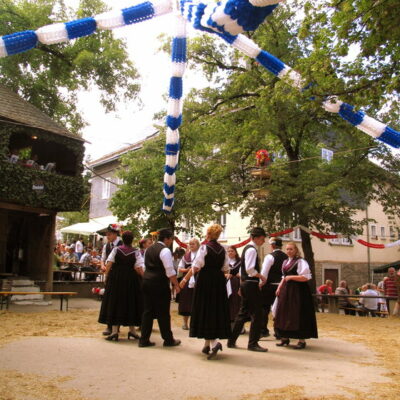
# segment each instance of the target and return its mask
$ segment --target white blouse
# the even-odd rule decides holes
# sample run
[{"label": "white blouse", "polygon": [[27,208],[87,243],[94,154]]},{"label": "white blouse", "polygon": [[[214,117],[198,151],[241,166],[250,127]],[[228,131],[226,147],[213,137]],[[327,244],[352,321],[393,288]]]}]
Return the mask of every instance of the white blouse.
[{"label": "white blouse", "polygon": [[[313,279],[312,278],[312,275],[310,269],[310,268],[306,260],[302,258],[300,258],[297,262],[296,266],[297,268],[297,273],[299,276],[303,276],[309,280]],[[288,258],[284,264],[289,263],[293,260],[292,258]]]},{"label": "white blouse", "polygon": [[[144,260],[140,250],[135,249],[133,251],[135,254],[136,259],[134,267],[139,267],[144,268]],[[115,261],[115,257],[118,250],[118,247],[114,247],[108,257],[106,262],[110,262],[114,263]]]},{"label": "white blouse", "polygon": [[[205,264],[205,257],[208,253],[208,251],[214,251],[212,250],[208,250],[208,247],[205,245],[201,245],[194,260],[192,264],[192,268],[193,272],[194,274],[194,272],[193,268],[197,268],[201,269]],[[225,272],[229,271],[229,258],[227,253],[225,250],[225,259],[222,267],[221,270]]]}]

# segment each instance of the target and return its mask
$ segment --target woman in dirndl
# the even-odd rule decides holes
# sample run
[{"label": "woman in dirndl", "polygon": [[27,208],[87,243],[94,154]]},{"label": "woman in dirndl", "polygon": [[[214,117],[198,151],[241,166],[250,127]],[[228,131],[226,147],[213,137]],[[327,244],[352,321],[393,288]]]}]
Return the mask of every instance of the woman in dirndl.
[{"label": "woman in dirndl", "polygon": [[276,346],[288,346],[291,338],[299,339],[297,345],[293,346],[294,349],[304,349],[306,345],[305,339],[312,338],[318,338],[317,325],[316,321],[314,304],[311,291],[308,282],[311,278],[311,272],[308,263],[300,255],[299,250],[294,242],[289,242],[286,247],[286,253],[289,258],[283,262],[282,269],[283,276],[277,290],[277,305],[274,324],[277,333],[281,338],[281,342]]},{"label": "woman in dirndl", "polygon": [[[185,284],[179,294],[179,302],[178,311],[179,315],[183,316],[183,323],[182,330],[189,330],[188,322],[191,314],[192,302],[193,295],[195,283],[195,278],[193,275],[189,280],[189,282],[184,282]],[[192,238],[189,242],[189,250],[182,258],[179,264],[178,269],[178,273],[184,276],[190,271],[192,263],[194,260],[200,247],[200,243],[198,239]],[[185,281],[185,278],[181,279]]]},{"label": "woman in dirndl", "polygon": [[196,282],[192,305],[189,336],[194,337],[201,338],[205,340],[202,352],[207,355],[207,359],[211,360],[216,357],[218,351],[222,351],[222,345],[217,339],[225,339],[229,338],[231,334],[229,304],[226,287],[226,281],[225,274],[228,270],[228,257],[224,247],[217,242],[218,239],[223,229],[219,224],[213,224],[207,230],[207,243],[201,246],[195,259],[192,264],[192,270],[184,277],[187,281],[191,274],[197,274]]},{"label": "woman in dirndl", "polygon": [[236,248],[233,246],[229,246],[227,249],[227,253],[229,260],[229,269],[226,274],[227,284],[227,291],[229,299],[230,316],[231,326],[232,326],[239,311],[241,302],[241,298],[239,294],[240,284],[240,275],[241,259],[238,253]]}]

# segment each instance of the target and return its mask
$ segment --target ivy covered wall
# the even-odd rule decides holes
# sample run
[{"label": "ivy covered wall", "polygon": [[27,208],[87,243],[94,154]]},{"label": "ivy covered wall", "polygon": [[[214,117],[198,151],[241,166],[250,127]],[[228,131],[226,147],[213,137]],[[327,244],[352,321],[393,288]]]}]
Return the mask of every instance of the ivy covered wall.
[{"label": "ivy covered wall", "polygon": [[16,134],[22,128],[12,128],[0,126],[0,201],[24,205],[32,207],[43,208],[56,211],[79,211],[82,206],[85,189],[84,188],[84,182],[80,172],[83,170],[82,163],[84,150],[82,142],[66,137],[35,129],[23,128],[25,133],[28,129],[30,134],[37,135],[42,141],[58,143],[76,155],[75,161],[79,165],[76,165],[77,176],[67,176],[42,170],[28,168],[18,164],[13,164],[7,161],[6,157],[9,151],[9,143],[11,135]]}]

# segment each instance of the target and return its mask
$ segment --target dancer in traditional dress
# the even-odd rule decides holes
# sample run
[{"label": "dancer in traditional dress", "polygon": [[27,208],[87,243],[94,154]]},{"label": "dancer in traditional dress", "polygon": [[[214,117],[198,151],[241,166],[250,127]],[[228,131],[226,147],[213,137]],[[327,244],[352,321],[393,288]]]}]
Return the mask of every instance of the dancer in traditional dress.
[{"label": "dancer in traditional dress", "polygon": [[[272,237],[269,241],[272,249],[271,253],[265,256],[262,267],[261,273],[266,279],[266,283],[262,288],[263,319],[262,324],[261,335],[265,337],[269,337],[268,322],[268,316],[276,297],[276,291],[281,280],[282,276],[282,263],[289,257],[281,250],[283,244],[281,239]],[[274,336],[279,340],[279,336],[275,331]]]},{"label": "dancer in traditional dress", "polygon": [[284,261],[282,268],[283,276],[276,293],[278,298],[274,327],[281,338],[281,342],[276,346],[288,346],[291,338],[299,339],[298,344],[292,347],[295,349],[304,349],[306,345],[305,339],[310,338],[318,338],[314,304],[310,288],[308,282],[311,278],[311,272],[308,264],[301,256],[299,250],[294,242],[289,242],[286,247],[286,252],[288,259]]},{"label": "dancer in traditional dress", "polygon": [[143,302],[139,276],[143,274],[143,259],[138,249],[132,247],[133,236],[131,231],[125,231],[122,235],[123,245],[113,248],[106,262],[106,287],[101,307],[99,318],[99,322],[112,326],[112,333],[106,337],[106,340],[113,340],[118,341],[119,337],[119,329],[120,325],[129,326],[128,338],[140,339],[134,327],[140,325],[143,309]]},{"label": "dancer in traditional dress", "polygon": [[170,303],[171,298],[170,283],[174,285],[177,294],[180,290],[176,276],[176,272],[174,268],[172,254],[169,248],[173,243],[174,235],[172,231],[168,229],[161,229],[159,232],[158,241],[147,249],[145,253],[145,271],[143,277],[143,285],[144,309],[141,328],[141,337],[139,343],[139,347],[147,347],[156,345],[150,339],[154,318],[157,319],[161,335],[164,340],[164,346],[170,347],[179,345],[181,341],[174,338],[171,330]]},{"label": "dancer in traditional dress", "polygon": [[[218,352],[222,350],[222,344],[217,340],[222,339],[229,338],[231,333],[228,296],[227,297],[226,282],[224,272],[228,271],[228,257],[224,248],[217,241],[223,229],[219,224],[213,224],[207,230],[207,243],[201,246],[195,259],[192,264],[192,270],[184,277],[187,281],[192,274],[198,273],[194,293],[192,307],[189,336],[206,339],[204,345],[202,352],[207,355],[209,360],[215,358]],[[185,283],[182,280],[181,285]]]},{"label": "dancer in traditional dress", "polygon": [[[183,323],[182,330],[189,330],[188,322],[191,314],[192,302],[193,295],[195,282],[195,278],[193,275],[188,282],[184,281],[185,285],[182,289],[179,295],[179,304],[178,311],[179,315],[183,316]],[[192,263],[196,256],[200,246],[200,241],[194,238],[189,241],[189,250],[183,257],[180,262],[178,269],[179,273],[185,275],[190,271]],[[185,281],[185,278],[181,279]]]},{"label": "dancer in traditional dress", "polygon": [[241,260],[236,248],[232,246],[228,246],[227,252],[229,259],[229,270],[226,275],[227,283],[227,289],[229,300],[230,313],[231,327],[233,327],[234,322],[240,310],[241,298],[239,294],[240,284],[240,272]]},{"label": "dancer in traditional dress", "polygon": [[256,246],[261,246],[265,241],[266,234],[263,228],[252,228],[251,235],[251,241],[243,250],[241,261],[241,278],[242,282],[240,287],[241,293],[241,307],[238,315],[235,321],[231,337],[228,341],[228,347],[232,348],[236,348],[236,341],[243,328],[244,324],[250,316],[251,320],[251,325],[249,335],[248,350],[259,352],[268,352],[266,348],[261,347],[258,343],[261,333],[261,324],[263,315],[262,306],[261,287],[266,281],[265,277],[260,272],[260,268]]},{"label": "dancer in traditional dress", "polygon": [[[103,245],[101,252],[101,269],[104,273],[106,270],[106,265],[107,259],[111,253],[114,248],[123,244],[122,240],[119,236],[120,232],[120,226],[117,224],[110,224],[107,228],[106,233],[107,243]],[[108,325],[106,330],[102,332],[105,337],[111,335],[112,327],[111,325]]]}]

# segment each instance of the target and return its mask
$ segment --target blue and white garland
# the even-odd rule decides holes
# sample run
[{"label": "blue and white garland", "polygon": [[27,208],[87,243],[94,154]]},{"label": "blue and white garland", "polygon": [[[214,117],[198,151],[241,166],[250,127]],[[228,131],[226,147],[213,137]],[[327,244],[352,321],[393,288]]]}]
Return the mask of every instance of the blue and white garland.
[{"label": "blue and white garland", "polygon": [[[300,74],[269,53],[263,50],[252,40],[241,34],[245,31],[253,31],[269,16],[282,0],[226,0],[215,3],[211,0],[204,1],[194,0],[160,0],[158,1],[147,1],[131,7],[65,23],[58,23],[42,27],[35,31],[29,30],[0,37],[0,57],[16,54],[35,48],[39,42],[47,45],[67,41],[92,34],[98,29],[108,30],[140,22],[176,11],[177,5],[175,1],[179,1],[179,10],[181,15],[176,15],[176,30],[172,44],[172,75],[170,83],[167,123],[166,148],[166,159],[163,191],[164,195],[163,210],[167,213],[171,212],[174,202],[174,195],[176,179],[175,172],[178,166],[180,145],[178,129],[182,122],[182,79],[186,62],[186,20],[196,29],[216,34],[242,53],[256,60],[265,68],[281,79],[285,79],[290,85],[301,90],[307,87]],[[400,132],[368,116],[361,111],[354,111],[354,107],[333,96],[325,99],[322,105],[326,111],[335,113],[365,133],[395,148],[400,148]]]}]

